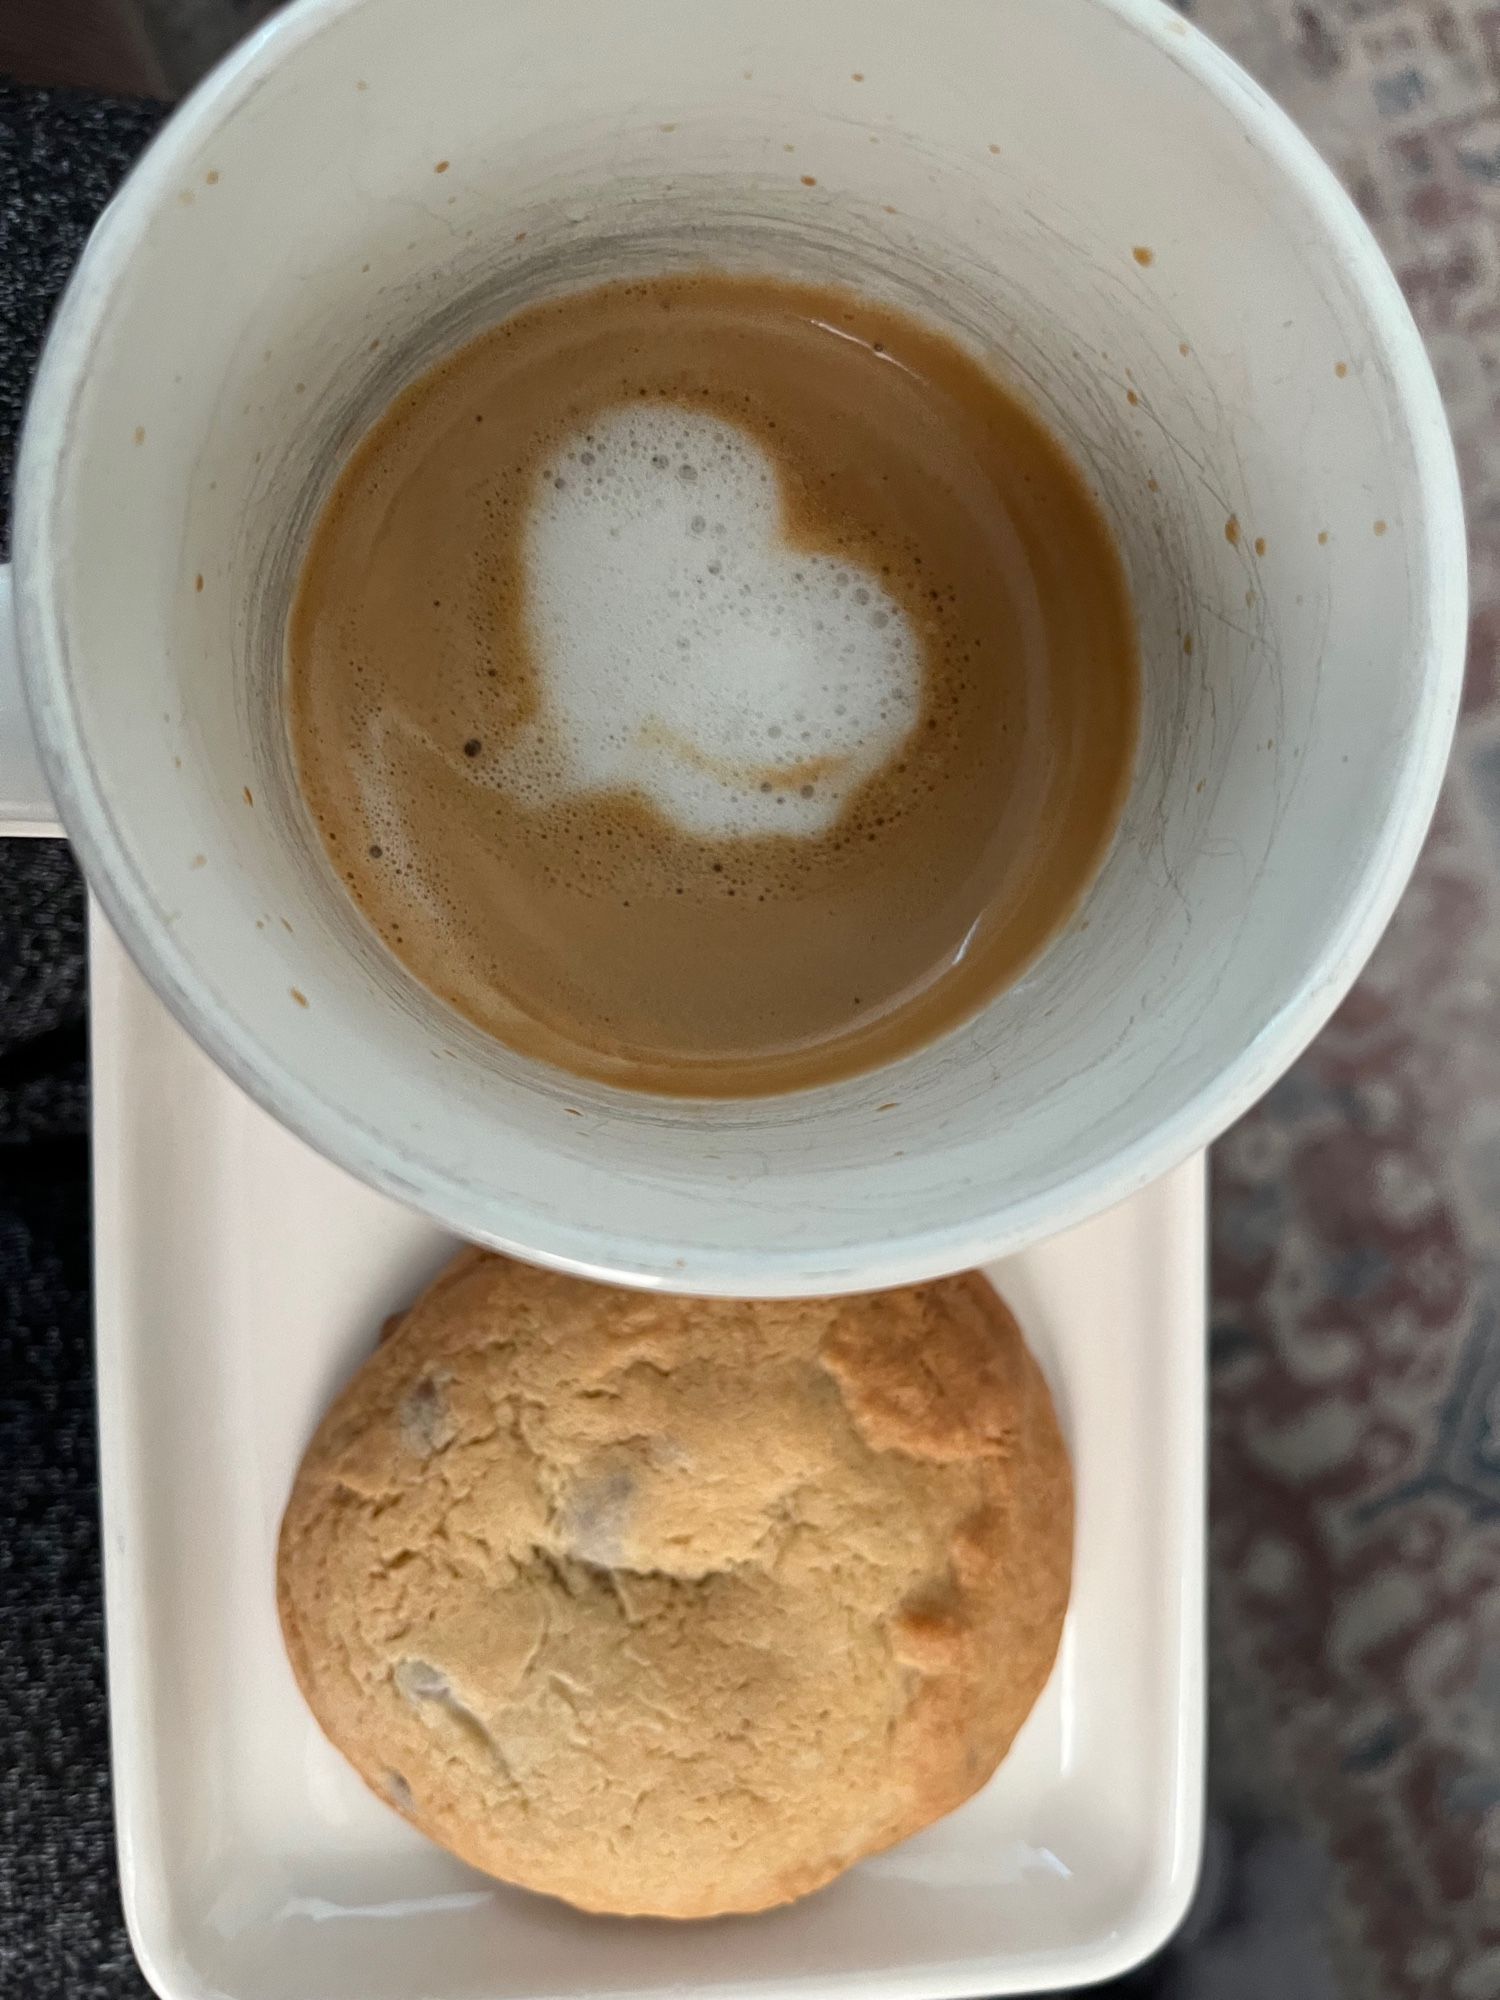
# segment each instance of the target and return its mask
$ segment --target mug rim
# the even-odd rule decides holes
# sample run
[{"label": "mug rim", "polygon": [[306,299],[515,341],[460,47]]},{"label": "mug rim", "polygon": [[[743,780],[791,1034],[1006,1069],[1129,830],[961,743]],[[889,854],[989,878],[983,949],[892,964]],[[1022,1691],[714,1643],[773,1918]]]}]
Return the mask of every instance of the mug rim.
[{"label": "mug rim", "polygon": [[1414,584],[1423,694],[1385,818],[1339,914],[1286,1000],[1250,1044],[1121,1149],[1003,1208],[895,1241],[825,1252],[687,1246],[525,1212],[513,1198],[504,1216],[469,1182],[408,1160],[395,1140],[329,1101],[262,1045],[252,1026],[229,1014],[179,943],[119,832],[112,805],[97,786],[73,694],[67,621],[47,582],[64,528],[57,503],[65,460],[78,448],[74,409],[117,277],[171,186],[179,154],[196,149],[274,66],[368,0],[307,0],[264,24],[224,60],[167,119],[95,225],[53,317],[30,395],[17,463],[13,552],[25,691],[44,771],[92,892],[126,949],[170,1011],[232,1080],[284,1126],[357,1178],[467,1237],[543,1265],[629,1285],[722,1295],[790,1296],[893,1286],[988,1261],[1073,1225],[1127,1197],[1211,1141],[1265,1093],[1323,1027],[1364,967],[1410,877],[1434,811],[1458,714],[1467,623],[1467,548],[1456,460],[1437,385],[1416,324],[1378,243],[1328,166],[1295,124],[1225,52],[1159,0],[1087,0],[1192,74],[1307,203],[1387,349],[1391,389],[1409,428],[1412,457]]}]

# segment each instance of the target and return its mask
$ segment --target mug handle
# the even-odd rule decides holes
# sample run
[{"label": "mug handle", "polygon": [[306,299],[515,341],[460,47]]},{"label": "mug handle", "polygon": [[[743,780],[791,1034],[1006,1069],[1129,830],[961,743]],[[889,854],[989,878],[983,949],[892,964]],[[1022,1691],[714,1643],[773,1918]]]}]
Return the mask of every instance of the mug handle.
[{"label": "mug handle", "polygon": [[63,835],[35,749],[22,688],[19,649],[14,610],[11,567],[0,564],[0,836],[59,837]]}]

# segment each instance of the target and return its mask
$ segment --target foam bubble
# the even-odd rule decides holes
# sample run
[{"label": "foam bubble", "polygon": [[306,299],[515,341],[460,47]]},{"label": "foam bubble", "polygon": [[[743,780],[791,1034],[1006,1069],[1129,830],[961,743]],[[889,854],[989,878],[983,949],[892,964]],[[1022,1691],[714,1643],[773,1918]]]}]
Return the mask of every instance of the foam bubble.
[{"label": "foam bubble", "polygon": [[541,716],[514,736],[493,767],[491,780],[539,805],[581,792],[634,788],[685,832],[710,839],[827,832],[859,785],[890,760],[919,720],[922,692],[921,650],[904,610],[873,577],[847,558],[800,554],[782,539],[777,468],[753,437],[717,417],[665,403],[609,411],[559,448],[538,473],[526,542],[528,609],[541,683]]}]

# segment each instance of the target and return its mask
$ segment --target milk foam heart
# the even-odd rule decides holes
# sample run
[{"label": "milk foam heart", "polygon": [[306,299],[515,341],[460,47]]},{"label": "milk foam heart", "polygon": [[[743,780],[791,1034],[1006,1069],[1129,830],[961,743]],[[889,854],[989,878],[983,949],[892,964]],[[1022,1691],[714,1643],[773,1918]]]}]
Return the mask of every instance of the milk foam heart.
[{"label": "milk foam heart", "polygon": [[526,543],[529,620],[543,712],[499,757],[492,776],[514,794],[547,804],[561,792],[635,790],[684,832],[712,838],[821,834],[833,825],[856,789],[894,756],[919,720],[923,661],[910,620],[874,577],[843,559],[795,550],[782,537],[778,470],[756,440],[717,416],[664,402],[604,412],[541,466]]}]

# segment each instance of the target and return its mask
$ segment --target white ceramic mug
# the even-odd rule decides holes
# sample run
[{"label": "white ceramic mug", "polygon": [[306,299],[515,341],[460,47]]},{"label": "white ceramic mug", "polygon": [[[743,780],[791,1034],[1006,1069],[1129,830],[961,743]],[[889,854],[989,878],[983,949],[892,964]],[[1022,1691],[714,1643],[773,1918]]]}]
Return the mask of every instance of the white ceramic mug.
[{"label": "white ceramic mug", "polygon": [[[1421,342],[1376,245],[1314,152],[1237,68],[1158,0],[656,0],[645,9],[563,0],[301,0],[238,51],[173,117],[100,222],[58,313],[33,394],[19,469],[14,571],[20,650],[43,778],[28,768],[14,704],[1,708],[11,816],[46,823],[48,790],[106,913],[164,1000],[237,1081],[324,1154],[467,1236],[579,1271],[688,1290],[774,1295],[884,1284],[984,1261],[1120,1199],[1211,1138],[1269,1085],[1323,1023],[1369,954],[1410,871],[1435,800],[1457,706],[1465,615],[1464,537],[1450,441]],[[1140,764],[1117,845],[1077,917],[1026,978],[948,1038],[877,1074],[781,1099],[715,1105],[627,1095],[540,1068],[488,1042],[413,985],[361,925],[311,836],[295,787],[278,699],[282,626],[303,533],[343,453],[396,390],[439,351],[526,298],[606,276],[704,263],[848,282],[942,322],[1024,392],[1087,467],[1122,541],[1138,609],[1147,689]]]}]

